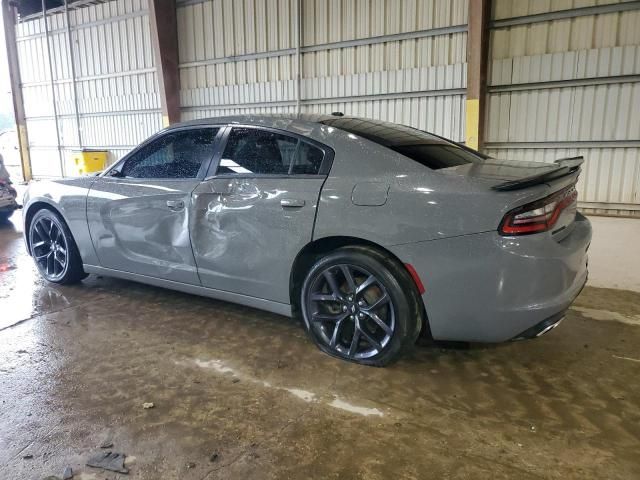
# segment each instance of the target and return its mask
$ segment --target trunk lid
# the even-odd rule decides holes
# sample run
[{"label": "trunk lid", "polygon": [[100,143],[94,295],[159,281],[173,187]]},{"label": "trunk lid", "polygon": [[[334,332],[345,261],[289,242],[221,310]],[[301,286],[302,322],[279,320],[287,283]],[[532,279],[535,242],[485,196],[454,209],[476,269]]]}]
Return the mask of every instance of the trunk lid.
[{"label": "trunk lid", "polygon": [[580,167],[584,160],[581,156],[557,160],[552,163],[516,161],[490,158],[483,161],[440,170],[441,173],[458,176],[481,183],[500,196],[500,202],[507,206],[507,215],[513,211],[519,211],[527,206],[540,204],[548,200],[561,205],[553,220],[553,225],[549,230],[555,241],[561,241],[569,235],[573,229],[577,211],[577,199],[575,187],[580,173]]},{"label": "trunk lid", "polygon": [[500,191],[518,190],[541,184],[546,184],[579,171],[580,167],[584,160],[581,156],[557,160],[553,163],[516,161],[490,158],[480,162],[462,165],[441,170],[445,173],[481,179],[490,182],[492,189]]}]

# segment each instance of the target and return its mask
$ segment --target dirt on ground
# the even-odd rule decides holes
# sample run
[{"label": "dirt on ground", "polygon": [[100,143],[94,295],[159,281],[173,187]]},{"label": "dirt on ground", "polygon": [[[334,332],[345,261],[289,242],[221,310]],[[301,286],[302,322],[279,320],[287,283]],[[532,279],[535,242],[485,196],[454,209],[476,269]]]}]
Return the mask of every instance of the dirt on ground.
[{"label": "dirt on ground", "polygon": [[[52,474],[61,478],[65,467],[72,467],[76,479],[307,479],[311,478],[370,479],[640,479],[640,293],[586,287],[560,327],[537,340],[486,346],[441,345],[422,339],[410,355],[386,369],[364,367],[331,358],[316,349],[296,321],[247,308],[123,281],[91,276],[78,286],[49,286],[39,279],[25,250],[18,226],[0,227],[0,479],[42,479]],[[87,467],[87,459],[99,450],[126,454],[127,475]]]}]

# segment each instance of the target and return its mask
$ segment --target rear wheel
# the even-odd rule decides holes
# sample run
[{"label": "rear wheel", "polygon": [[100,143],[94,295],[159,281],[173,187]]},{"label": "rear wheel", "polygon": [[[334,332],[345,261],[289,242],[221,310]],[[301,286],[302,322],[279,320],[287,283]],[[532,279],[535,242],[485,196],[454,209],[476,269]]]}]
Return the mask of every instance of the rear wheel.
[{"label": "rear wheel", "polygon": [[72,235],[63,219],[57,214],[47,209],[37,211],[32,219],[29,228],[29,247],[39,272],[47,281],[60,284],[70,284],[78,282],[87,276],[82,267],[82,261]]},{"label": "rear wheel", "polygon": [[374,248],[356,246],[341,248],[318,260],[311,268],[304,282],[301,293],[301,305],[305,325],[311,337],[320,349],[331,355],[366,365],[383,366],[395,360],[414,344],[420,330],[422,318],[418,294],[411,278],[403,266]]}]

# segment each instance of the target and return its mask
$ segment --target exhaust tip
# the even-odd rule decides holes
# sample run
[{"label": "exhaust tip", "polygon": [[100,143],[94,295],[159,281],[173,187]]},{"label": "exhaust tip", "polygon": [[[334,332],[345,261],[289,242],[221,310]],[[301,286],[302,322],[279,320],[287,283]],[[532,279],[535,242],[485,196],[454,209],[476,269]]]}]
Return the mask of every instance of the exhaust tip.
[{"label": "exhaust tip", "polygon": [[563,311],[548,318],[530,328],[513,338],[512,341],[516,341],[537,338],[549,332],[558,326],[565,318],[566,310]]}]

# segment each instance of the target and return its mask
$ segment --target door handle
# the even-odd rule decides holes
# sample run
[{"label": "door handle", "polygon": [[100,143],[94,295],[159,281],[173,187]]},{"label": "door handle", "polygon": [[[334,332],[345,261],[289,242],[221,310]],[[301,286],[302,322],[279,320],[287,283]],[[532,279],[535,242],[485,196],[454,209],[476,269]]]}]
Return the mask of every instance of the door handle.
[{"label": "door handle", "polygon": [[299,208],[304,206],[305,204],[305,200],[303,199],[283,199],[279,202],[283,208]]},{"label": "door handle", "polygon": [[165,203],[170,210],[177,211],[184,209],[184,205],[185,207],[184,201],[180,200],[169,200]]}]

